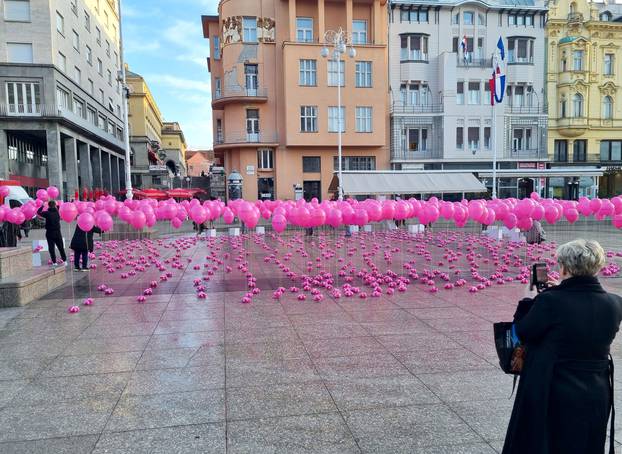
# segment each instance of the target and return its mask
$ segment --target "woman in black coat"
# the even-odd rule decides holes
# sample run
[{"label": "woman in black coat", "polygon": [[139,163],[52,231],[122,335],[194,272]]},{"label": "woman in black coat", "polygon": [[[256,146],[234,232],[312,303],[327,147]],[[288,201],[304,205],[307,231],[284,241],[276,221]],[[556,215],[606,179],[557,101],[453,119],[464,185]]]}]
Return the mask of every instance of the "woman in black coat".
[{"label": "woman in black coat", "polygon": [[[22,240],[21,230],[21,226],[5,221],[0,227],[2,231],[0,235],[0,247],[17,247],[17,242]],[[21,202],[14,200],[9,200],[9,206],[11,209],[16,208],[22,206]]]},{"label": "woman in black coat", "polygon": [[[609,360],[609,351],[622,319],[622,298],[606,292],[596,277],[605,263],[605,254],[601,246],[595,241],[576,240],[559,247],[557,251],[561,283],[544,291],[531,300],[522,300],[515,315],[515,329],[517,337],[526,347],[526,355],[502,454],[600,454],[604,452],[607,430],[607,423],[612,406],[613,396],[611,383],[613,370]],[[614,454],[612,437],[610,452]]]},{"label": "woman in black coat", "polygon": [[[89,232],[85,232],[77,224],[69,247],[74,251],[74,271],[88,271],[88,254],[94,250],[94,242],[93,237],[95,233],[101,234],[101,230],[97,227],[94,226]],[[80,266],[80,260],[82,263],[82,269]]]}]

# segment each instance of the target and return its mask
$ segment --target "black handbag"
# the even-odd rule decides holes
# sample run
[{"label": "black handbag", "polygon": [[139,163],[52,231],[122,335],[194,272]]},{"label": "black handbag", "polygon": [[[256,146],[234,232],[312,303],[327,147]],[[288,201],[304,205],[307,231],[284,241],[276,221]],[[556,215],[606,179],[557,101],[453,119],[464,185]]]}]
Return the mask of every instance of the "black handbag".
[{"label": "black handbag", "polygon": [[501,369],[507,374],[516,375],[520,375],[524,362],[526,352],[524,344],[515,344],[512,333],[513,322],[500,322],[493,324],[494,335],[496,351],[498,356]]}]

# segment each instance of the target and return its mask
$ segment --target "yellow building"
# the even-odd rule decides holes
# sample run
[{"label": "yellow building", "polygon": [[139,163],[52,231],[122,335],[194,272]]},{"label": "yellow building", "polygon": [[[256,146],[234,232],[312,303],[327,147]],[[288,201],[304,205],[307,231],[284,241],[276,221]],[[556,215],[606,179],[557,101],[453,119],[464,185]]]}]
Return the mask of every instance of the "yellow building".
[{"label": "yellow building", "polygon": [[[549,182],[549,194],[556,197],[573,198],[580,196],[608,196],[622,192],[622,69],[622,4],[590,3],[586,0],[563,1],[555,0],[549,3],[548,28],[547,94],[549,114],[548,147],[551,168],[569,168],[569,176],[565,178],[551,178]],[[581,177],[572,175],[579,167],[600,168],[604,173],[603,177]]]},{"label": "yellow building", "polygon": [[178,122],[164,122],[161,135],[161,149],[166,156],[164,160],[169,172],[173,173],[172,177],[184,178],[187,174],[186,155],[187,145],[184,134]]},{"label": "yellow building", "polygon": [[154,99],[146,82],[141,75],[130,71],[126,71],[126,76],[130,91],[129,104],[129,121],[130,143],[132,152],[131,159],[132,185],[137,188],[144,188],[168,186],[165,181],[168,172],[162,160],[164,154],[160,152],[162,137],[163,122],[161,113]]}]

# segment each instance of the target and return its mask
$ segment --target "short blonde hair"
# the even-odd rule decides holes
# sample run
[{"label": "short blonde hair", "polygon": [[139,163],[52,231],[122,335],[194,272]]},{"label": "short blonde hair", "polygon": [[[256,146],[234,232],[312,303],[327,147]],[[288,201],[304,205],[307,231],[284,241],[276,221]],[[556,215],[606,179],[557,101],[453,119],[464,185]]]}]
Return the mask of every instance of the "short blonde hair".
[{"label": "short blonde hair", "polygon": [[574,276],[596,276],[605,265],[605,252],[599,243],[591,240],[578,239],[559,246],[556,252],[559,265],[563,267],[568,273]]}]

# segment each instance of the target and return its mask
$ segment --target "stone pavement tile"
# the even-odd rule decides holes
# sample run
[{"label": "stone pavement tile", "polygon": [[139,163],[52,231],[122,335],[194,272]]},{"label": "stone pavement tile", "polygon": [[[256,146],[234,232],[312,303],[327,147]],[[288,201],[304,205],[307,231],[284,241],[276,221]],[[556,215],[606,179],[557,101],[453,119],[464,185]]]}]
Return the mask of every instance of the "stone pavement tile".
[{"label": "stone pavement tile", "polygon": [[162,318],[155,329],[154,334],[166,334],[181,333],[224,330],[224,320],[222,317],[216,318],[198,318],[186,320],[171,320]]},{"label": "stone pavement tile", "polygon": [[307,349],[312,358],[317,358],[359,355],[386,352],[384,346],[377,341],[374,337],[368,336],[362,337],[355,337],[331,339],[303,339],[302,341]]},{"label": "stone pavement tile", "polygon": [[421,320],[441,319],[450,318],[459,318],[473,315],[459,307],[427,307],[425,308],[419,308],[405,309],[409,314]]},{"label": "stone pavement tile", "polygon": [[0,360],[19,359],[37,359],[54,357],[62,353],[63,351],[72,340],[62,340],[46,342],[29,342],[28,339],[24,339],[21,343],[0,343]]},{"label": "stone pavement tile", "polygon": [[403,375],[399,376],[352,378],[326,381],[326,385],[338,408],[343,411],[374,408],[385,408],[410,405],[440,403],[439,399],[426,389],[420,381],[411,375]]},{"label": "stone pavement tile", "polygon": [[318,314],[322,314],[326,315],[331,314],[337,317],[346,313],[340,305],[330,298],[325,297],[324,301],[318,302],[312,301],[312,299],[307,296],[307,300],[303,301],[297,300],[297,294],[293,294],[288,291],[281,299],[280,302],[283,312],[290,316],[303,316],[305,315],[314,316]]},{"label": "stone pavement tile", "polygon": [[482,401],[506,398],[510,396],[512,388],[512,378],[503,373],[501,370],[474,370],[472,371],[446,372],[433,374],[421,374],[417,376],[438,396],[445,402],[459,402]]},{"label": "stone pavement tile", "polygon": [[490,330],[478,331],[472,331],[450,332],[444,333],[457,343],[476,354],[487,359],[495,364],[499,363],[494,343],[494,337],[492,327]]},{"label": "stone pavement tile", "polygon": [[148,350],[144,351],[136,367],[136,370],[151,370],[156,369],[179,368],[187,366],[193,355],[197,352],[197,348],[176,348],[178,349],[154,350]]},{"label": "stone pavement tile", "polygon": [[37,374],[46,367],[46,365],[52,360],[51,359],[20,359],[0,360],[0,380],[11,380],[31,378]]},{"label": "stone pavement tile", "polygon": [[337,411],[330,396],[323,383],[319,382],[304,382],[306,383],[282,384],[275,384],[263,387],[255,386],[247,386],[235,388],[227,388],[227,419],[241,419],[308,414]]},{"label": "stone pavement tile", "polygon": [[169,309],[164,312],[161,317],[161,321],[188,321],[204,319],[208,319],[216,321],[220,321],[224,320],[224,315],[222,307],[210,308],[212,307],[196,307],[198,308],[176,309]]},{"label": "stone pavement tile", "polygon": [[11,441],[30,440],[42,438],[67,437],[79,435],[96,434],[102,431],[117,399],[104,400],[100,399],[88,399],[80,401],[76,400],[69,402],[52,402],[38,405],[18,406],[8,406],[0,410],[0,441]]},{"label": "stone pavement tile", "polygon": [[337,413],[325,413],[327,414],[308,415],[229,422],[227,436],[227,452],[233,454],[259,454],[278,453],[299,454],[312,452],[319,454],[338,454],[359,453],[360,451],[342,418]]},{"label": "stone pavement tile", "polygon": [[97,337],[79,338],[72,342],[63,353],[65,355],[79,355],[122,352],[143,351],[150,339],[150,336],[117,336],[115,337]]},{"label": "stone pavement tile", "polygon": [[468,422],[469,426],[487,441],[504,440],[513,406],[514,399],[505,398],[491,401],[463,402],[454,402],[448,404],[458,415]]},{"label": "stone pavement tile", "polygon": [[224,331],[207,331],[205,332],[198,332],[180,333],[153,335],[147,346],[147,349],[163,349],[186,348],[197,348],[205,345],[214,346],[223,344],[224,340]]},{"label": "stone pavement tile", "polygon": [[492,322],[488,321],[476,316],[460,316],[462,317],[450,318],[429,319],[425,322],[441,332],[448,332],[473,331],[480,330],[492,332]]},{"label": "stone pavement tile", "polygon": [[446,445],[456,445],[481,442],[481,438],[474,432],[457,416],[450,409],[443,405],[420,405],[395,408],[351,411],[344,414],[346,421],[364,453],[415,453],[425,452],[425,449],[441,444]]},{"label": "stone pavement tile", "polygon": [[119,353],[110,353],[92,354],[72,356],[61,356],[57,358],[42,372],[41,376],[51,377],[68,376],[90,374],[97,374],[132,371],[141,356],[141,352],[121,352]]},{"label": "stone pavement tile", "polygon": [[412,290],[402,295],[393,295],[389,300],[398,307],[406,309],[442,307],[450,307],[454,306],[454,301],[447,301],[440,297],[432,298],[427,296],[425,292],[424,286],[421,286],[420,291],[413,295]]},{"label": "stone pavement tile", "polygon": [[496,441],[490,442],[490,445],[495,449],[497,453],[501,453],[503,448],[504,442],[505,441],[498,440],[500,441]]},{"label": "stone pavement tile", "polygon": [[339,308],[335,310],[312,312],[301,314],[301,313],[289,315],[289,320],[295,325],[320,323],[329,322],[338,322],[351,323],[355,321],[350,314]]},{"label": "stone pavement tile", "polygon": [[464,311],[480,317],[492,322],[509,321],[513,320],[513,315],[516,309],[516,304],[512,305],[507,305],[492,304],[488,305],[463,306]]},{"label": "stone pavement tile", "polygon": [[227,343],[238,344],[252,343],[269,342],[283,342],[290,343],[298,340],[298,335],[291,326],[281,327],[264,327],[253,325],[247,325],[228,328],[226,334]]},{"label": "stone pavement tile", "polygon": [[273,361],[281,361],[287,359],[308,359],[309,355],[303,345],[301,341],[293,343],[267,342],[263,343],[243,344],[226,344],[225,349],[227,360],[234,359],[252,361],[266,360]]},{"label": "stone pavement tile", "polygon": [[296,331],[302,340],[309,340],[330,339],[348,337],[358,337],[365,336],[369,333],[359,324],[350,322],[337,322],[333,323],[329,322],[317,323],[296,325]]},{"label": "stone pavement tile", "polygon": [[322,377],[329,380],[351,378],[374,377],[383,377],[399,375],[406,375],[410,373],[407,368],[400,363],[394,356],[388,353],[376,353],[375,354],[348,356],[324,358],[316,358],[313,361]]},{"label": "stone pavement tile", "polygon": [[417,453],[426,454],[497,454],[496,450],[486,443],[475,443],[473,444],[447,445],[428,447],[417,450]]},{"label": "stone pavement tile", "polygon": [[[373,312],[391,311],[401,308],[389,300],[390,299],[383,296],[370,298],[364,299],[345,298],[337,300],[337,304],[345,311],[354,315],[358,312],[368,313]],[[365,289],[369,296],[370,292],[369,289]]]},{"label": "stone pavement tile", "polygon": [[144,395],[166,393],[174,393],[192,391],[207,389],[223,388],[225,383],[225,372],[224,368],[217,368],[210,366],[202,366],[200,367],[190,367],[174,369],[168,369],[137,371],[133,373],[124,392],[124,395]]},{"label": "stone pavement tile", "polygon": [[447,372],[482,369],[497,370],[497,368],[487,361],[462,347],[453,349],[433,350],[420,350],[396,353],[397,359],[403,363],[413,374],[417,375],[423,373]]},{"label": "stone pavement tile", "polygon": [[27,385],[28,381],[26,380],[11,380],[9,381],[0,381],[0,408],[4,407],[11,402],[16,395]]},{"label": "stone pavement tile", "polygon": [[302,359],[279,361],[248,361],[232,360],[227,358],[226,377],[227,386],[236,387],[241,387],[251,384],[254,386],[265,386],[273,384],[293,383],[315,381],[320,380],[320,376],[317,373],[310,360]]},{"label": "stone pavement tile", "polygon": [[206,366],[225,369],[225,350],[224,346],[220,345],[218,346],[202,346],[195,350],[189,360],[187,367]]},{"label": "stone pavement tile", "polygon": [[121,397],[105,429],[108,432],[164,427],[181,425],[200,424],[215,422],[223,422],[225,418],[224,399],[224,389],[211,389],[198,391],[164,394],[157,394],[136,396],[132,395],[125,395]]},{"label": "stone pavement tile", "polygon": [[119,453],[128,454],[142,454],[146,453],[155,454],[194,454],[198,453],[213,454],[224,454],[226,441],[224,423],[214,423],[210,424],[202,424],[129,431],[123,432],[104,432],[91,454]]},{"label": "stone pavement tile", "polygon": [[0,443],[0,452],[6,453],[17,454],[79,454],[90,453],[94,447],[99,435],[84,435],[82,436],[64,437],[60,438],[40,439],[28,441],[20,441]]},{"label": "stone pavement tile", "polygon": [[371,309],[363,311],[353,311],[350,316],[356,321],[362,323],[370,323],[375,322],[380,323],[401,322],[407,320],[414,320],[415,317],[403,309],[395,307],[385,310],[375,310]]},{"label": "stone pavement tile", "polygon": [[430,332],[418,333],[410,335],[390,335],[376,336],[376,338],[391,353],[415,351],[435,351],[459,348],[459,344],[452,340],[446,335],[442,333],[432,331]]},{"label": "stone pavement tile", "polygon": [[377,322],[369,322],[361,323],[361,325],[369,334],[374,336],[395,335],[409,335],[417,333],[424,335],[433,331],[433,330],[428,324],[413,317],[399,321]]},{"label": "stone pavement tile", "polygon": [[[104,302],[108,304],[119,305],[131,305],[136,304],[136,296],[120,296],[115,298],[94,298],[95,304],[100,302]],[[155,293],[149,297],[149,303],[168,303],[171,299],[172,294],[168,293]],[[145,289],[147,285],[145,282]]]},{"label": "stone pavement tile", "polygon": [[96,321],[82,332],[78,338],[79,339],[89,339],[101,337],[115,337],[138,336],[149,336],[154,333],[157,323],[156,321],[132,323],[115,322],[113,323],[108,322],[104,323],[100,323]]},{"label": "stone pavement tile", "polygon": [[39,377],[29,382],[15,397],[10,405],[42,405],[47,403],[94,399],[113,400],[120,396],[130,377],[130,372],[122,373],[104,374],[49,378]]}]

